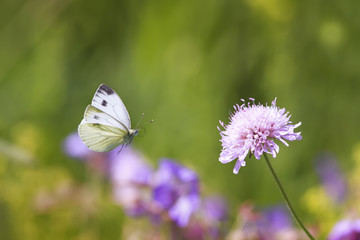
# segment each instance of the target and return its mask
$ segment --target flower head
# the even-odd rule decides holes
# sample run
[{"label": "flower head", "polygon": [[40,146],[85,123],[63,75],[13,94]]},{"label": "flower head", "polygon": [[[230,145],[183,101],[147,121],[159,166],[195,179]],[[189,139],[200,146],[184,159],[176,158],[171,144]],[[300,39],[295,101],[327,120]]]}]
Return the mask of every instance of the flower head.
[{"label": "flower head", "polygon": [[231,114],[229,124],[227,125],[220,121],[220,125],[225,129],[221,130],[218,126],[220,132],[222,145],[223,149],[220,155],[219,162],[226,163],[238,158],[233,171],[236,175],[241,167],[246,165],[245,159],[248,154],[254,155],[256,159],[260,159],[260,157],[264,152],[271,154],[275,158],[279,150],[279,146],[273,141],[277,139],[287,146],[289,144],[284,140],[293,141],[302,139],[301,132],[295,133],[294,129],[301,125],[301,122],[293,125],[290,120],[291,115],[283,108],[281,109],[276,106],[276,97],[270,106],[258,104],[255,104],[254,99],[250,99],[252,103],[245,104],[244,99],[242,106],[234,105],[235,112]]},{"label": "flower head", "polygon": [[197,174],[193,171],[169,159],[162,159],[160,162],[159,168],[155,174],[153,193],[153,199],[158,207],[168,212],[170,219],[174,221],[178,226],[183,227],[187,225],[191,216],[198,208],[200,200],[199,181]]}]

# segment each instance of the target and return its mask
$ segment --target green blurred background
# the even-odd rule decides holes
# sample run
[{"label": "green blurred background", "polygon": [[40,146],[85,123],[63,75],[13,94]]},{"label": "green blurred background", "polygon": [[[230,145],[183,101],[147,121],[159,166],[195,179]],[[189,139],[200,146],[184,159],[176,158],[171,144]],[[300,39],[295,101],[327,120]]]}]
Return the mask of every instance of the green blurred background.
[{"label": "green blurred background", "polygon": [[360,16],[358,12],[360,2],[355,0],[335,1],[324,0],[300,1],[272,0],[219,1],[211,0],[156,1],[116,0],[99,1],[79,0],[1,0],[0,7],[0,99],[3,108],[0,117],[0,239],[120,239],[124,235],[122,225],[127,220],[120,207],[112,203],[109,188],[103,179],[91,176],[84,164],[65,156],[62,149],[62,143],[65,137],[76,130],[86,107],[100,83],[108,84],[122,97],[135,125],[144,111],[146,120],[155,119],[154,123],[147,126],[147,135],[134,139],[133,146],[144,153],[156,168],[158,158],[166,157],[173,158],[197,171],[202,181],[202,193],[207,194],[219,193],[227,198],[234,216],[238,205],[249,199],[259,206],[267,206],[281,202],[282,198],[263,160],[250,159],[237,175],[232,174],[233,163],[223,165],[217,160],[221,149],[217,127],[219,120],[227,122],[229,110],[242,99],[253,97],[258,101],[270,103],[276,96],[278,105],[291,111],[293,123],[301,122],[302,141],[292,142],[288,148],[279,143],[281,152],[272,162],[296,208],[311,223],[311,212],[306,211],[299,200],[307,189],[319,182],[313,167],[314,155],[323,150],[330,150],[339,158],[341,167],[346,170],[352,167],[351,150],[359,140],[360,94]]}]

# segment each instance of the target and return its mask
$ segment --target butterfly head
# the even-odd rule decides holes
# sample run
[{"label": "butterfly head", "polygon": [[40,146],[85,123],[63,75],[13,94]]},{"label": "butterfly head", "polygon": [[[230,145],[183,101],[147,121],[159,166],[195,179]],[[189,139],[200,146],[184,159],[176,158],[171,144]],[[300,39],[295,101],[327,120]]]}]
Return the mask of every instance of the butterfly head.
[{"label": "butterfly head", "polygon": [[129,129],[128,132],[129,133],[125,135],[123,141],[124,144],[130,144],[132,141],[135,135],[136,136],[137,136],[139,132],[139,130],[137,129]]},{"label": "butterfly head", "polygon": [[137,136],[139,134],[139,130],[141,129],[129,129],[129,135],[132,136]]}]

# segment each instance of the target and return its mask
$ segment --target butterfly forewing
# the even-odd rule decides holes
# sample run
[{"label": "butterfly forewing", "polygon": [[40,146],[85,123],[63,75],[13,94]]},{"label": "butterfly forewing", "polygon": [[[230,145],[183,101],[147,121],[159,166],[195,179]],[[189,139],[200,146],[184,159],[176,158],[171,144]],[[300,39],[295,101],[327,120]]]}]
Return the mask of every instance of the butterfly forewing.
[{"label": "butterfly forewing", "polygon": [[84,119],[86,123],[95,123],[109,126],[119,128],[127,132],[128,130],[123,124],[116,119],[102,111],[98,109],[91,105],[88,105],[88,106],[85,111],[84,115]]},{"label": "butterfly forewing", "polygon": [[105,125],[96,123],[88,123],[83,120],[79,125],[78,132],[81,138],[85,145],[87,145],[89,149],[98,152],[105,152],[109,151],[113,149],[119,145],[124,143],[124,137],[128,134],[125,130],[115,127]]},{"label": "butterfly forewing", "polygon": [[127,128],[130,129],[131,125],[130,118],[125,106],[120,98],[116,93],[116,92],[109,87],[103,84],[101,84],[97,90],[92,100],[92,104],[91,105],[98,109],[117,120],[121,123]]}]

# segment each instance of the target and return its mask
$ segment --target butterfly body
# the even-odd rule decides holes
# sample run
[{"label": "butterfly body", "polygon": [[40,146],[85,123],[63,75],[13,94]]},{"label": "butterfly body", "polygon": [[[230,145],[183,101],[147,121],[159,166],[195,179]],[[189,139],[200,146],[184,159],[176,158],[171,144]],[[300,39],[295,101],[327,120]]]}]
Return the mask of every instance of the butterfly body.
[{"label": "butterfly body", "polygon": [[133,139],[133,137],[138,135],[139,131],[139,129],[129,129],[129,131],[127,135],[125,135],[124,139],[124,143],[127,144],[131,143]]},{"label": "butterfly body", "polygon": [[134,136],[138,135],[139,129],[131,129],[130,117],[125,106],[120,98],[114,90],[104,84],[101,84],[93,97],[91,105],[88,105],[85,111],[83,120],[81,122],[78,128],[78,132],[80,137],[84,143],[91,150],[98,152],[107,152],[122,144],[130,144]]}]

